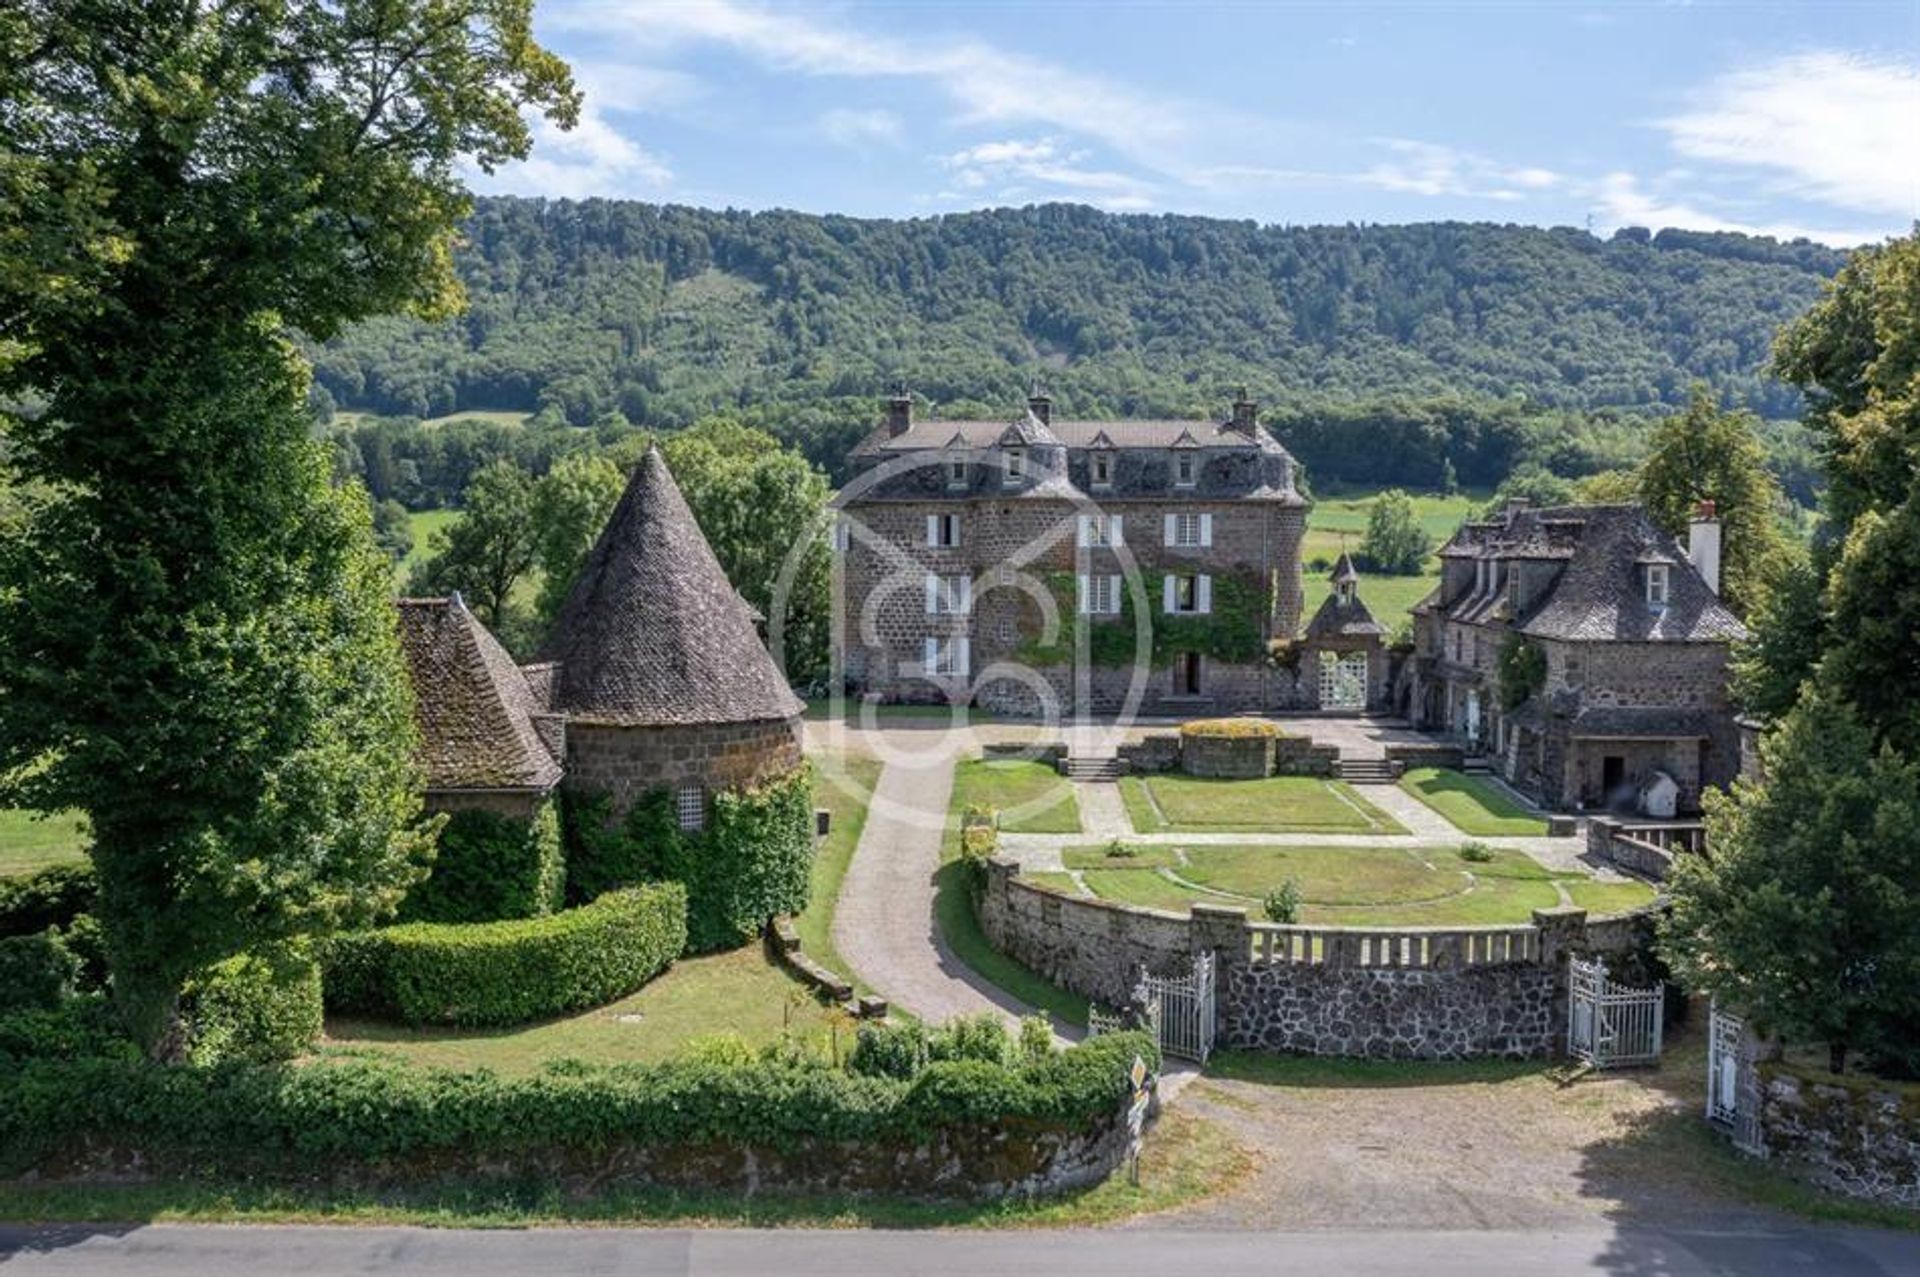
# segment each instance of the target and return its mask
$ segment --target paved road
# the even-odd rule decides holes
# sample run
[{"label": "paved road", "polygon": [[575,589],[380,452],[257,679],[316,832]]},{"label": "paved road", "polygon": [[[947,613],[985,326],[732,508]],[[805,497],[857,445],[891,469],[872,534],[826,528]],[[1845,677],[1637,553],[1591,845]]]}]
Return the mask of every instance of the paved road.
[{"label": "paved road", "polygon": [[1890,1277],[1920,1273],[1920,1237],[1815,1225],[1768,1231],[1351,1232],[1202,1234],[1146,1231],[1054,1232],[859,1232],[592,1229],[484,1232],[395,1228],[280,1228],[159,1225],[123,1229],[80,1227],[24,1230],[0,1226],[0,1271],[11,1277],[82,1274],[99,1277],[250,1277],[404,1273],[421,1277],[521,1277],[525,1274],[618,1274],[622,1277],[843,1276],[861,1274],[975,1277],[981,1273],[1097,1274],[1101,1277],[1226,1277],[1298,1273],[1394,1277],[1559,1277],[1574,1274],[1656,1274],[1660,1277]]}]

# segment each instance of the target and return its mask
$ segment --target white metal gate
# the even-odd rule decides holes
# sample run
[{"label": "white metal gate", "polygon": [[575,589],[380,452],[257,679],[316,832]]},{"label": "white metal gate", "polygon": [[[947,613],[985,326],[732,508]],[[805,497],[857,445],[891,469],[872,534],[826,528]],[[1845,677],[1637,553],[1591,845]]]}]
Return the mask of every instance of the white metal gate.
[{"label": "white metal gate", "polygon": [[1320,709],[1364,709],[1367,701],[1368,687],[1368,657],[1363,651],[1343,655],[1322,651],[1319,655],[1320,669]]},{"label": "white metal gate", "polygon": [[[1188,975],[1175,977],[1143,976],[1143,985],[1147,1000],[1144,1012],[1163,1054],[1205,1063],[1214,1047],[1216,1031],[1214,958],[1210,953],[1197,956]],[[1089,1032],[1091,1036],[1120,1031],[1127,1024],[1124,1016],[1093,1007],[1089,1011]]]},{"label": "white metal gate", "polygon": [[1752,1045],[1741,1017],[1721,1010],[1715,1003],[1710,1016],[1706,1113],[1708,1121],[1728,1132],[1735,1147],[1754,1154],[1764,1151],[1760,1134],[1758,1081]]},{"label": "white metal gate", "polygon": [[1663,1033],[1664,985],[1641,989],[1611,982],[1604,961],[1587,962],[1576,958],[1569,962],[1568,1053],[1597,1069],[1656,1064],[1660,1057]]}]

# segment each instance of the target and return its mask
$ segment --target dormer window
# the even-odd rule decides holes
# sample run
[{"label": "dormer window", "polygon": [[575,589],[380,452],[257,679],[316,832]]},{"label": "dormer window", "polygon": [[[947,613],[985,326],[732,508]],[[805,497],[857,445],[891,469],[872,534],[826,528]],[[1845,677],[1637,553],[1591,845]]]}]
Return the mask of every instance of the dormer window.
[{"label": "dormer window", "polygon": [[1665,609],[1669,600],[1669,566],[1665,564],[1648,564],[1646,571],[1646,600],[1650,609],[1657,612]]},{"label": "dormer window", "polygon": [[947,487],[952,488],[963,488],[967,486],[968,479],[967,464],[964,458],[956,456],[948,459],[947,464]]},{"label": "dormer window", "polygon": [[1091,454],[1092,484],[1097,487],[1109,486],[1112,481],[1112,469],[1113,457],[1111,450],[1097,450]]},{"label": "dormer window", "polygon": [[1506,582],[1507,602],[1510,613],[1517,616],[1520,608],[1520,577],[1517,565],[1509,564],[1506,569]]},{"label": "dormer window", "polygon": [[1024,476],[1025,448],[1006,448],[1005,453],[1005,469],[1003,475],[1003,484],[1009,486],[1017,483]]},{"label": "dormer window", "polygon": [[1196,483],[1197,461],[1194,451],[1182,450],[1175,453],[1175,482],[1177,486],[1192,486]]}]

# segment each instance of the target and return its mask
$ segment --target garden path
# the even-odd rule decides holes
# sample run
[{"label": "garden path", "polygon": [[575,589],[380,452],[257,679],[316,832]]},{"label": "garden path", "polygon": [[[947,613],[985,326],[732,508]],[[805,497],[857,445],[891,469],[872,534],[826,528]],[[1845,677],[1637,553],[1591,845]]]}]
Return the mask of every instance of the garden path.
[{"label": "garden path", "polygon": [[1081,817],[1084,839],[1093,842],[1103,842],[1116,838],[1132,837],[1133,828],[1120,795],[1120,786],[1110,782],[1075,781],[1073,787]]}]

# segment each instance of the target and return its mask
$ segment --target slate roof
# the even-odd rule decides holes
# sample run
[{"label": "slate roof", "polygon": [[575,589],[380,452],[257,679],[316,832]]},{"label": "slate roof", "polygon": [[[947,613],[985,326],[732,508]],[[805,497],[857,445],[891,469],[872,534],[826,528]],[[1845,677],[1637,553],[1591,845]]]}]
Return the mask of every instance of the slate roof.
[{"label": "slate roof", "polygon": [[[1564,564],[1518,617],[1507,617],[1500,590],[1467,593],[1452,599],[1442,599],[1438,591],[1415,609],[1465,621],[1509,620],[1518,631],[1531,637],[1571,641],[1726,642],[1745,637],[1745,628],[1706,584],[1670,535],[1657,528],[1638,505],[1592,505],[1510,510],[1494,520],[1463,525],[1442,550],[1443,557],[1482,559],[1516,558],[1558,560]],[[1670,563],[1668,606],[1655,610],[1645,600],[1644,565],[1650,562]]]},{"label": "slate roof", "polygon": [[1306,628],[1305,638],[1383,636],[1388,632],[1376,620],[1358,593],[1357,586],[1360,576],[1349,554],[1342,552],[1329,578],[1335,585],[1352,584],[1356,586],[1350,602],[1342,603],[1337,589],[1325,598]]},{"label": "slate roof", "polygon": [[[1259,441],[1227,422],[1162,419],[1154,420],[1054,420],[1040,428],[1071,449],[1093,448],[1103,433],[1108,438],[1097,445],[1121,448],[1171,448],[1187,433],[1199,446],[1258,449]],[[853,455],[906,452],[944,447],[957,435],[970,447],[983,448],[994,446],[1011,427],[1025,427],[1025,421],[974,420],[970,421],[915,421],[902,435],[890,436],[884,424],[855,447]]]},{"label": "slate roof", "polygon": [[512,658],[456,596],[449,598],[408,598],[397,601],[399,632],[416,697],[416,716],[422,739],[420,755],[428,790],[471,789],[548,790],[560,780],[562,769],[535,726],[532,716],[541,710],[540,698]]},{"label": "slate roof", "polygon": [[750,608],[731,586],[657,449],[650,449],[636,470],[561,609],[542,658],[559,663],[553,683],[553,708],[578,721],[648,726],[788,719],[804,709],[758,638]]}]

